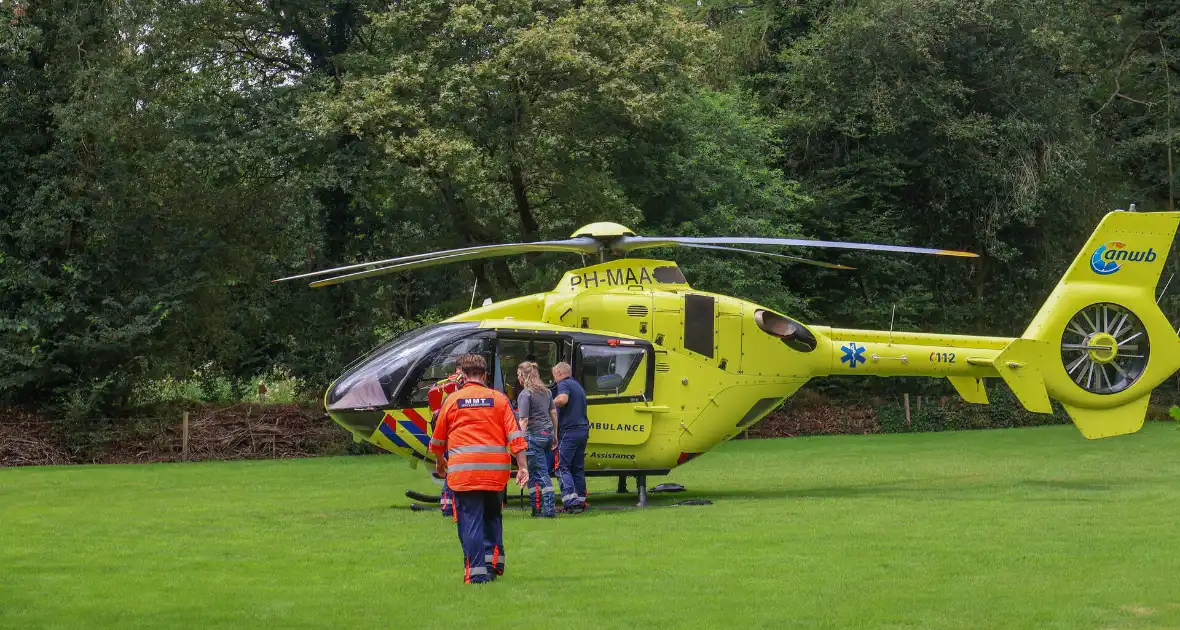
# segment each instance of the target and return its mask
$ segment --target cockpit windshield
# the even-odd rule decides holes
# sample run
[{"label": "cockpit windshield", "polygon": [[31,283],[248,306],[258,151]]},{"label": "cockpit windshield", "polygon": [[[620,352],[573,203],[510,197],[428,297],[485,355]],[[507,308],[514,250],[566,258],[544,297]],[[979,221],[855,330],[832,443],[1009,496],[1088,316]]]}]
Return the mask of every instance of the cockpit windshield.
[{"label": "cockpit windshield", "polygon": [[477,325],[469,322],[436,324],[412,330],[377,348],[338,379],[328,393],[326,402],[329,410],[356,409],[389,406],[395,399],[401,385],[416,362],[436,348],[476,329]]}]

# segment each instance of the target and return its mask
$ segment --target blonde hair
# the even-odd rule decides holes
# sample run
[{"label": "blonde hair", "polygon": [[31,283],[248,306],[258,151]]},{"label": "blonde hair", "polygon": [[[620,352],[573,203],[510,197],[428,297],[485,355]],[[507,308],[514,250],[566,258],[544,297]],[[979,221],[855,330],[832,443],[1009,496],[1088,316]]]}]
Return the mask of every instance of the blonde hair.
[{"label": "blonde hair", "polygon": [[546,392],[548,389],[540,377],[537,364],[533,362],[522,362],[517,369],[517,376],[520,382],[525,389],[538,393]]}]

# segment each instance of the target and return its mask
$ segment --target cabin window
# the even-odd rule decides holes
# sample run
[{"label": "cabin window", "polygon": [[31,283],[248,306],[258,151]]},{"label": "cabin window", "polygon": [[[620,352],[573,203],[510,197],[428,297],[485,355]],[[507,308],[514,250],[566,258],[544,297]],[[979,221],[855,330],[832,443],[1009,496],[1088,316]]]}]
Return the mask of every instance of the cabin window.
[{"label": "cabin window", "polygon": [[554,338],[538,339],[500,338],[497,347],[497,370],[498,378],[495,383],[496,387],[505,393],[514,403],[520,391],[520,385],[517,379],[517,368],[522,362],[529,361],[537,363],[540,377],[547,386],[553,386],[552,367],[561,360],[562,341]]},{"label": "cabin window", "polygon": [[649,356],[645,348],[639,347],[584,345],[579,347],[579,359],[577,369],[577,378],[585,390],[589,401],[595,398],[644,397],[647,389]]},{"label": "cabin window", "polygon": [[684,348],[710,358],[714,356],[715,299],[711,296],[688,293],[685,297],[684,322]]}]

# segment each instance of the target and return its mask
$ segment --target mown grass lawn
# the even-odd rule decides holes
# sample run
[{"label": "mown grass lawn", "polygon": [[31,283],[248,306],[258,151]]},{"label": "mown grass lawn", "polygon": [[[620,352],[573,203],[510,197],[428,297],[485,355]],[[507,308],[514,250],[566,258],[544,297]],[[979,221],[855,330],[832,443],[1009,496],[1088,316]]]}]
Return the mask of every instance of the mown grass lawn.
[{"label": "mown grass lawn", "polygon": [[[539,522],[518,511],[506,515],[508,575],[488,587],[462,586],[460,552],[453,525],[435,512],[411,513],[405,489],[432,490],[422,473],[391,457],[0,470],[0,628],[269,627],[568,627],[1047,628],[1180,628],[1180,432],[1171,424],[1151,424],[1134,436],[1087,442],[1070,426],[957,433],[741,441],[729,443],[668,477],[690,488],[684,495],[653,496],[655,502],[708,497],[713,506],[606,511]],[[601,479],[591,485],[592,503],[605,501],[615,482]]]}]

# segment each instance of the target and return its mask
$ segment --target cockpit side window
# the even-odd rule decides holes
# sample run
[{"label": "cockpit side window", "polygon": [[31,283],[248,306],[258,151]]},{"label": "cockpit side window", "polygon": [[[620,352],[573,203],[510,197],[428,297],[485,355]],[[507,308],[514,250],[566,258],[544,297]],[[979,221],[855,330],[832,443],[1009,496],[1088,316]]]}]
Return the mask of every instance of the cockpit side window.
[{"label": "cockpit side window", "polygon": [[379,348],[357,364],[334,383],[327,397],[328,410],[378,408],[390,405],[413,366],[424,356],[440,345],[476,326],[469,323],[452,323],[424,327],[405,334]]},{"label": "cockpit side window", "polygon": [[428,393],[432,386],[454,373],[459,357],[465,354],[480,354],[484,356],[489,366],[493,365],[494,355],[491,337],[472,337],[460,340],[441,350],[422,371],[417,377],[415,382],[409,389],[409,405],[413,407],[420,407],[428,404]]}]

